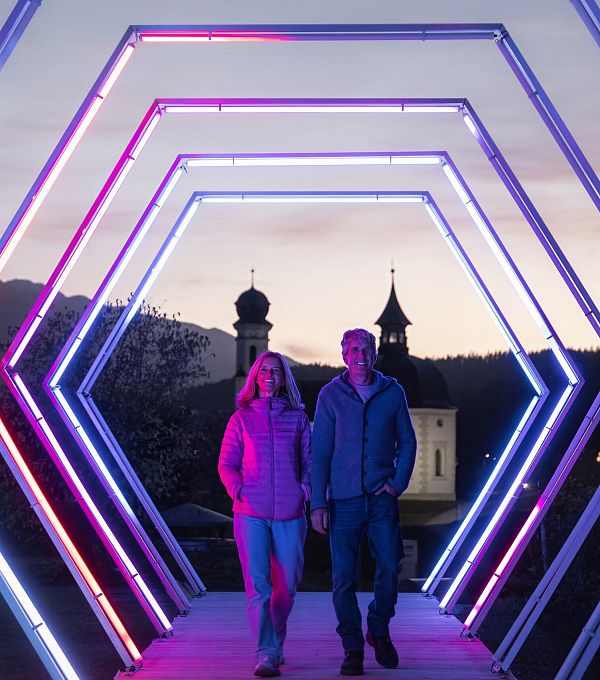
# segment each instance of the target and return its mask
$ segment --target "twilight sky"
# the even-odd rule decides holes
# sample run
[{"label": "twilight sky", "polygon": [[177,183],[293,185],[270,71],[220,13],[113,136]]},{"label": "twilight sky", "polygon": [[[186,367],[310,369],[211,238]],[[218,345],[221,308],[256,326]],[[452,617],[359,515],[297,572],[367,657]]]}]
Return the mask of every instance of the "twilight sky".
[{"label": "twilight sky", "polygon": [[[151,102],[156,97],[468,97],[591,294],[600,299],[598,213],[492,41],[454,42],[225,43],[140,46],[0,277],[45,281]],[[410,320],[409,345],[412,355],[431,356],[506,349],[504,340],[420,205],[276,205],[203,205],[153,289],[149,301],[192,322],[233,332],[235,298],[249,286],[251,266],[256,270],[256,285],[270,299],[271,347],[302,361],[338,361],[339,336],[344,329],[360,325],[379,333],[374,324],[389,297],[390,261],[394,260],[399,301]],[[504,22],[597,173],[600,169],[600,51],[568,0],[437,1],[269,0],[219,2],[126,0],[81,1],[45,0],[0,75],[0,228],[5,229],[99,72],[129,24],[168,24]],[[91,296],[177,153],[409,151],[448,150],[568,347],[595,347],[596,339],[518,209],[457,114],[282,114],[165,116],[61,291]],[[375,167],[227,168],[194,169],[179,183],[112,297],[128,297],[191,193],[196,190],[267,191],[391,191],[430,190],[529,351],[546,346],[439,167]],[[0,0],[0,25],[14,6],[13,0]]]}]

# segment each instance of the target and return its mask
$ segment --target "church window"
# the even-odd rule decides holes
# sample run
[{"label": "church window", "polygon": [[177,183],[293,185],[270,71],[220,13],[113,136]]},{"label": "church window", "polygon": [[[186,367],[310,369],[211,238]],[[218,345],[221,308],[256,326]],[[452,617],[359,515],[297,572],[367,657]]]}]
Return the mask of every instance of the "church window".
[{"label": "church window", "polygon": [[389,343],[397,343],[398,341],[398,335],[395,331],[391,331],[389,334]]},{"label": "church window", "polygon": [[251,345],[249,349],[249,362],[250,366],[253,364],[256,359],[257,354],[257,350],[255,345]]},{"label": "church window", "polygon": [[435,477],[444,477],[444,458],[442,450],[440,448],[436,448],[435,453]]}]

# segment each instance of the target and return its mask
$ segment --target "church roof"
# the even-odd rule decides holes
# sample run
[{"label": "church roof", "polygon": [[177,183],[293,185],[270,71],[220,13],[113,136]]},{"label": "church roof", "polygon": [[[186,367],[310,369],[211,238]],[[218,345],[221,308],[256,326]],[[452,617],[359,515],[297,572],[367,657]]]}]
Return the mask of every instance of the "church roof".
[{"label": "church roof", "polygon": [[266,316],[270,307],[270,303],[265,294],[257,290],[252,284],[251,288],[241,294],[235,304],[239,319],[239,322],[244,323],[269,324],[266,320]]},{"label": "church roof", "polygon": [[402,310],[398,301],[396,294],[393,280],[389,299],[385,308],[380,316],[375,323],[383,328],[387,326],[400,326],[404,328],[412,323],[410,321],[406,316]]},{"label": "church roof", "polygon": [[375,368],[384,374],[395,378],[404,388],[409,406],[415,408],[440,408],[444,409],[453,408],[450,398],[446,381],[433,361],[412,356],[407,354],[386,352],[380,358]]}]

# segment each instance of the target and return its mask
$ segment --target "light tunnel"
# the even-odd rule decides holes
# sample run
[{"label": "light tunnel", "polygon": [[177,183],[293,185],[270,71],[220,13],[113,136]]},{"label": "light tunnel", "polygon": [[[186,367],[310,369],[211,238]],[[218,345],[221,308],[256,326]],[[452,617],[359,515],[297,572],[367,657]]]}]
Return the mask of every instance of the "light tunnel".
[{"label": "light tunnel", "polygon": [[[134,27],[128,30],[53,153],[0,241],[0,269],[4,265],[93,119],[133,53],[136,44],[146,42],[217,42],[235,40],[441,40],[494,39],[518,80],[592,199],[599,206],[598,179],[503,25],[469,25],[286,26],[246,27]],[[147,118],[140,127],[138,139],[126,151],[129,156],[107,182],[108,189],[94,207],[95,216],[83,225],[73,243],[75,247],[68,249],[2,363],[5,378],[39,436],[60,456],[54,446],[58,443],[15,367],[77,258],[77,247],[84,247],[159,119],[170,104],[163,102],[164,107],[156,118]],[[388,112],[458,112],[472,132],[559,272],[574,299],[596,332],[600,330],[598,310],[479,119],[466,100],[444,104],[437,100],[422,102],[387,102],[377,104],[382,112],[388,107]],[[567,380],[567,385],[520,472],[526,475],[531,471],[530,464],[541,455],[580,390],[582,379],[533,296],[474,199],[461,199],[499,259],[545,336]],[[518,554],[554,497],[578,453],[598,421],[598,407],[593,404],[571,444],[537,512],[526,521],[494,575],[506,578]],[[329,113],[349,113],[353,110],[366,110],[364,101],[323,102],[319,101],[296,103],[280,100],[271,110],[286,113],[301,109],[308,113],[311,107],[329,107]],[[488,583],[470,621],[472,631],[476,629],[493,592],[497,593],[501,578]],[[255,99],[245,102],[217,102],[219,112],[251,113],[260,109]],[[160,612],[154,608],[151,593],[144,591],[144,585],[137,583],[141,603],[149,616],[161,623]],[[13,464],[20,455],[1,421],[0,432],[4,441],[2,452],[13,457]],[[129,568],[127,556],[120,554],[115,536],[109,550]],[[461,182],[460,175],[447,163],[449,180]],[[536,406],[531,406],[522,423],[526,423]],[[464,572],[465,577],[477,560],[475,556]],[[183,113],[186,105],[179,103],[179,113]],[[85,497],[87,492],[79,487],[77,492]],[[459,583],[453,593],[458,598]],[[446,597],[447,609],[452,605]],[[101,526],[101,517],[94,520]]]}]

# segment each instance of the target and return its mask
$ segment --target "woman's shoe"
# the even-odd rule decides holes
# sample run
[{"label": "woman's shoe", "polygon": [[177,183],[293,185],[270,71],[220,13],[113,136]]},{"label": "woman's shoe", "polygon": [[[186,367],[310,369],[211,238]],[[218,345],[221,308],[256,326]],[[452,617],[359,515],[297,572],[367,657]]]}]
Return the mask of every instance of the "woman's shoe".
[{"label": "woman's shoe", "polygon": [[273,658],[266,655],[259,657],[258,663],[255,665],[254,674],[255,676],[264,677],[276,677],[281,675],[280,671],[277,664],[273,659]]}]

